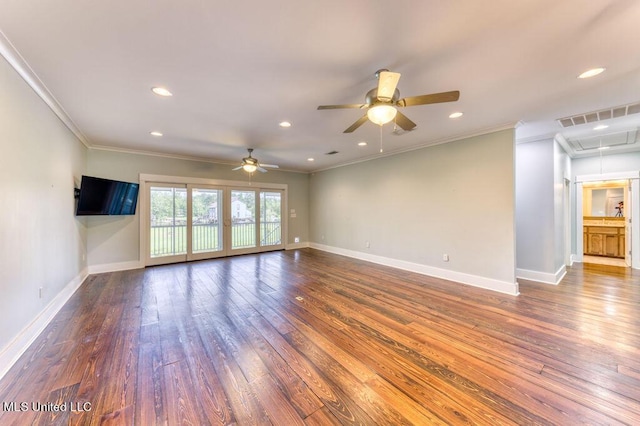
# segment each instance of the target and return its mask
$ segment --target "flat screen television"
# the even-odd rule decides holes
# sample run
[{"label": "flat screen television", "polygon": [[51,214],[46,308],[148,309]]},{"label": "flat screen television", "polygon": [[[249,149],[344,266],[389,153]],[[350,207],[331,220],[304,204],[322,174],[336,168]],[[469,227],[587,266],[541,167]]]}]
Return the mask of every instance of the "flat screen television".
[{"label": "flat screen television", "polygon": [[88,176],[83,175],[77,201],[76,216],[93,215],[134,215],[136,208],[139,188],[139,184]]}]

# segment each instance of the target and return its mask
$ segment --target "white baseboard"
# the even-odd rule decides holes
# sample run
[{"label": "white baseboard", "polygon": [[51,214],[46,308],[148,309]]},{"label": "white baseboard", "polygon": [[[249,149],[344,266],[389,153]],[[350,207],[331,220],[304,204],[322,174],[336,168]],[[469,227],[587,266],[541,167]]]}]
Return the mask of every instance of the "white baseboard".
[{"label": "white baseboard", "polygon": [[529,280],[543,283],[547,284],[558,285],[567,273],[566,266],[562,265],[559,270],[554,273],[548,273],[523,269],[516,269],[516,274],[517,278]]},{"label": "white baseboard", "polygon": [[85,268],[63,288],[63,289],[36,317],[33,321],[29,324],[4,348],[0,352],[0,380],[4,376],[42,332],[64,305],[81,285],[88,276],[88,270]]},{"label": "white baseboard", "polygon": [[286,250],[292,250],[297,249],[308,248],[310,247],[309,242],[303,242],[299,243],[294,243],[286,244],[285,249]]},{"label": "white baseboard", "polygon": [[137,261],[129,261],[116,263],[95,265],[91,265],[88,269],[90,274],[94,274],[110,272],[121,271],[135,269],[144,268],[144,263],[140,261],[136,260]]},{"label": "white baseboard", "polygon": [[310,243],[308,247],[328,252],[371,262],[433,277],[444,279],[499,292],[511,295],[519,295],[519,288],[517,282],[507,282],[461,272],[443,269],[421,264],[379,256],[351,250],[345,249],[314,243]]}]

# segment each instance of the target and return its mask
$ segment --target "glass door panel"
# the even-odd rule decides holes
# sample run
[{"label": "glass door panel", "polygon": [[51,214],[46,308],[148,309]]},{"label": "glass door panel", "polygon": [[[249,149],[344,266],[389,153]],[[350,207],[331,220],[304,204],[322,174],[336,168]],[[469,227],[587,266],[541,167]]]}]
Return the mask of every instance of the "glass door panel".
[{"label": "glass door panel", "polygon": [[167,186],[151,186],[149,195],[150,205],[149,251],[148,255],[151,259],[158,258],[167,258],[178,257],[175,259],[162,259],[169,261],[175,261],[186,260],[187,246],[187,191],[185,187]]},{"label": "glass door panel", "polygon": [[141,234],[141,245],[146,253],[145,265],[154,265],[205,259],[223,256],[284,249],[285,227],[283,217],[284,191],[278,189],[238,188],[211,185],[149,182],[145,187],[145,211]]},{"label": "glass door panel", "polygon": [[197,254],[217,252],[222,251],[224,246],[223,233],[223,189],[193,188],[190,187],[191,193],[191,254]]},{"label": "glass door panel", "polygon": [[256,211],[256,190],[231,190],[231,250],[248,249],[253,248],[257,246]]},{"label": "glass door panel", "polygon": [[281,192],[269,191],[260,191],[260,246],[275,246],[282,245],[282,197]]}]

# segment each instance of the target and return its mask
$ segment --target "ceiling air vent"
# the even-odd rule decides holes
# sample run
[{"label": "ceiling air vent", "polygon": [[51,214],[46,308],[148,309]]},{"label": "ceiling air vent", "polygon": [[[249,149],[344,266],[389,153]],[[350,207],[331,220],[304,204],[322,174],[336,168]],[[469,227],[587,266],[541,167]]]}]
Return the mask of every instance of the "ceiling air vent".
[{"label": "ceiling air vent", "polygon": [[635,114],[640,113],[640,103],[632,105],[630,105],[628,106],[627,110],[627,114]]},{"label": "ceiling air vent", "polygon": [[333,151],[328,152],[324,155],[333,155],[338,154],[338,151],[333,150]]},{"label": "ceiling air vent", "polygon": [[557,120],[561,126],[565,128],[609,119],[623,117],[628,115],[640,113],[640,103],[610,108],[604,110],[591,112],[563,118]]}]

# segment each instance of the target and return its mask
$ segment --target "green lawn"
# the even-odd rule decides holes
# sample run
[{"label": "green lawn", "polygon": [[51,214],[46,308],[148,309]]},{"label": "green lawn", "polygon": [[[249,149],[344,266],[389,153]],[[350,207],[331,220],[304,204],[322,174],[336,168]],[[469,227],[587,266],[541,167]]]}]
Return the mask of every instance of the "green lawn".
[{"label": "green lawn", "polygon": [[[151,256],[156,257],[177,254],[185,254],[187,250],[187,226],[157,226],[151,228],[150,243]],[[193,236],[193,253],[222,250],[219,238],[218,226],[214,224],[194,225]],[[234,243],[232,248],[255,247],[255,223],[248,223],[244,224],[235,224],[232,228],[232,239]],[[264,233],[269,239],[262,245],[275,245],[280,243],[279,222],[262,223]]]}]

